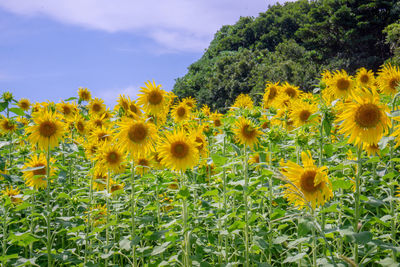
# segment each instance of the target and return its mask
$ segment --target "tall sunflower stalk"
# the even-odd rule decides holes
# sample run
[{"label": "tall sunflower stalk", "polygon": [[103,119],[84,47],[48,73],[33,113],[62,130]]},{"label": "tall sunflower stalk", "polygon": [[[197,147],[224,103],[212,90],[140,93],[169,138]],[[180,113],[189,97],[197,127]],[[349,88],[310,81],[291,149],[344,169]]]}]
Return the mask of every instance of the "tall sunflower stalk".
[{"label": "tall sunflower stalk", "polygon": [[130,197],[131,215],[131,230],[132,248],[132,252],[131,250],[132,256],[132,267],[136,267],[136,247],[135,243],[136,235],[136,229],[135,212],[136,208],[135,191],[135,173],[134,162],[132,159],[131,170],[131,193]]}]

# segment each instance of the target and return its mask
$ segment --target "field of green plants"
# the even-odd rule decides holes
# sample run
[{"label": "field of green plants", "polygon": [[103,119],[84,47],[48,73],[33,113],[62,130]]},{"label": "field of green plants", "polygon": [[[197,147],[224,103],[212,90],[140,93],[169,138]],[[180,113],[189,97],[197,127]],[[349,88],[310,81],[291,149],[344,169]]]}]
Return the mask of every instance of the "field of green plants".
[{"label": "field of green plants", "polygon": [[36,103],[26,99],[14,99],[12,92],[3,92],[0,104],[2,115],[0,122],[0,185],[1,197],[0,238],[1,248],[0,261],[2,266],[350,266],[397,266],[400,256],[399,211],[400,123],[399,99],[400,71],[398,67],[385,64],[377,73],[361,68],[352,76],[342,70],[322,73],[320,83],[306,93],[288,82],[267,83],[261,103],[254,103],[250,95],[240,94],[232,107],[228,107],[224,113],[213,112],[206,106],[199,106],[194,98],[179,99],[171,92],[166,92],[154,81],[145,82],[138,96],[120,95],[112,111],[86,88],[78,88],[78,95],[57,103],[51,102]]}]

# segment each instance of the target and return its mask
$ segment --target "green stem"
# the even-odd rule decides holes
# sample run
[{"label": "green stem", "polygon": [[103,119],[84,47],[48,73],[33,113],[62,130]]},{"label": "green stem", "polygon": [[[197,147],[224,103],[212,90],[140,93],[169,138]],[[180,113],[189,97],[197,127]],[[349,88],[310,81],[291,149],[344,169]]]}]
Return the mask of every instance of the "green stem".
[{"label": "green stem", "polygon": [[[86,265],[87,261],[87,251],[89,251],[90,244],[89,239],[89,234],[91,230],[91,212],[93,193],[93,179],[94,174],[92,174],[90,178],[89,198],[88,209],[88,216],[86,228],[85,247],[84,261],[84,265]],[[92,170],[93,168],[93,162],[92,164]]]},{"label": "green stem", "polygon": [[[226,214],[227,210],[227,198],[226,191],[227,193],[226,187],[227,183],[226,178],[226,169],[227,168],[223,167],[223,209],[225,212]],[[228,235],[225,235],[225,262],[228,262],[228,240]],[[226,135],[225,133],[223,140],[223,155],[225,158],[226,148]]]},{"label": "green stem", "polygon": [[[362,148],[361,146],[357,148],[357,164],[358,162],[357,173],[355,179],[356,186],[355,197],[355,205],[354,228],[354,232],[357,233],[358,231],[358,226],[360,218],[360,182],[362,171]],[[355,241],[353,254],[354,256],[354,261],[357,265],[358,263],[358,245]]]},{"label": "green stem", "polygon": [[[268,239],[269,246],[268,251],[268,262],[271,266],[272,260],[272,234],[273,228],[272,217],[273,205],[272,207],[273,197],[273,182],[272,177],[273,176],[269,177],[269,186],[268,190],[269,194],[268,213],[269,211],[268,234],[269,232]],[[270,141],[269,146],[269,166],[272,171],[272,144]]]},{"label": "green stem", "polygon": [[[313,236],[312,245],[312,255],[313,267],[317,267],[316,261],[317,245],[316,238],[315,227],[313,224],[312,231],[312,238]],[[315,213],[314,209],[311,209],[312,216],[314,221],[316,220],[315,217]]]},{"label": "green stem", "polygon": [[[183,246],[184,256],[184,266],[191,266],[190,259],[190,245],[188,223],[187,198],[183,197],[182,209],[183,223],[184,242]],[[182,187],[186,187],[186,177],[182,171]]]},{"label": "green stem", "polygon": [[[109,170],[108,173],[106,188],[106,246],[105,253],[108,254],[109,250],[108,245],[109,247],[109,225],[108,227],[109,221],[110,208],[109,205],[109,196],[110,192],[109,183],[111,178],[111,174]],[[105,260],[105,267],[109,266],[108,265],[108,256]]]},{"label": "green stem", "polygon": [[48,145],[47,154],[47,161],[46,170],[47,178],[46,199],[46,203],[47,211],[46,215],[47,229],[47,245],[48,263],[48,267],[52,266],[52,252],[51,231],[51,216],[52,208],[50,202],[50,189],[51,185],[50,174],[50,144]]},{"label": "green stem", "polygon": [[135,194],[135,175],[134,162],[132,159],[131,169],[132,167],[131,176],[131,197],[130,201],[131,205],[131,228],[132,248],[132,266],[136,267],[136,245],[134,244],[136,237],[136,231],[135,212],[136,207]]},{"label": "green stem", "polygon": [[8,208],[4,206],[4,213],[3,230],[3,234],[2,251],[2,266],[6,266],[7,261],[6,259],[7,241],[7,222],[8,212]]},{"label": "green stem", "polygon": [[247,152],[246,145],[244,145],[244,173],[245,183],[243,189],[243,194],[245,210],[245,227],[244,231],[245,251],[245,267],[249,267],[249,239],[248,234],[249,236],[248,230],[249,232],[248,221],[248,188],[249,184],[248,167],[248,156]]}]

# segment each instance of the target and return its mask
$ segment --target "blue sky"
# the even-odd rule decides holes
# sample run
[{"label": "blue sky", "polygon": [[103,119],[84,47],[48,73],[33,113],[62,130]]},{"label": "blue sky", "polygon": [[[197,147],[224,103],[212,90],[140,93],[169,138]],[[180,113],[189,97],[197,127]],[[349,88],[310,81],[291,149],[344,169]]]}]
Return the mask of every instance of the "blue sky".
[{"label": "blue sky", "polygon": [[0,0],[0,92],[11,91],[17,99],[24,97],[34,101],[44,101],[48,99],[56,102],[77,95],[78,87],[86,87],[92,91],[92,95],[103,98],[108,105],[113,105],[119,94],[126,94],[134,98],[145,81],[154,79],[157,84],[162,84],[165,90],[172,90],[175,79],[184,75],[189,65],[201,57],[215,33],[222,25],[235,23],[242,16],[256,16],[267,9],[268,4],[272,4],[277,1],[254,0],[250,1],[234,0],[149,0],[145,1],[123,0],[12,0]]}]

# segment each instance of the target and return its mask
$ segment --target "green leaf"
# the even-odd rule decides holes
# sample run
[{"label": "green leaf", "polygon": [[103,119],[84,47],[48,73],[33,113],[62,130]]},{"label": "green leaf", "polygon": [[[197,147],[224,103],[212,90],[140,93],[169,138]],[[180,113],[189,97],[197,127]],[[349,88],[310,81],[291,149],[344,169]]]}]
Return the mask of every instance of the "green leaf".
[{"label": "green leaf", "polygon": [[130,251],[131,249],[131,241],[128,239],[122,239],[119,243],[120,248],[124,250]]},{"label": "green leaf", "polygon": [[363,232],[357,233],[353,233],[349,235],[346,235],[346,238],[350,241],[355,242],[359,244],[366,244],[371,241],[373,236],[372,233],[368,232],[369,231],[365,231]]},{"label": "green leaf", "polygon": [[327,136],[330,136],[331,132],[332,125],[331,124],[328,120],[324,118],[323,123],[322,121],[323,125],[323,128],[325,132],[326,137]]},{"label": "green leaf", "polygon": [[280,244],[288,240],[289,237],[286,235],[282,235],[278,237],[273,240],[273,243],[276,244]]},{"label": "green leaf", "polygon": [[233,232],[235,230],[240,229],[244,229],[245,226],[245,222],[238,220],[236,220],[228,229],[229,232]]},{"label": "green leaf", "polygon": [[188,187],[186,186],[182,187],[178,192],[178,196],[179,196],[183,198],[188,198],[190,196],[190,192]]},{"label": "green leaf", "polygon": [[18,245],[19,246],[26,247],[33,243],[34,242],[40,240],[36,238],[31,234],[26,232],[27,233],[18,233],[12,234],[9,238],[9,240],[13,243]]},{"label": "green leaf", "polygon": [[204,197],[211,196],[215,196],[219,195],[219,193],[217,189],[213,190],[210,190],[203,194],[202,196]]},{"label": "green leaf", "polygon": [[389,267],[398,267],[399,265],[399,263],[395,261],[390,257],[388,257],[384,259],[376,263],[378,263],[382,265],[382,266]]},{"label": "green leaf", "polygon": [[24,116],[25,114],[24,110],[23,110],[20,108],[10,108],[9,111],[13,112],[15,114],[20,116]]},{"label": "green leaf", "polygon": [[0,102],[0,112],[4,111],[8,106],[8,102]]},{"label": "green leaf", "polygon": [[70,97],[70,98],[63,100],[65,101],[69,101],[79,99],[76,97]]},{"label": "green leaf", "polygon": [[225,164],[226,164],[226,163],[228,159],[228,158],[221,155],[215,154],[211,154],[211,157],[213,161],[216,166],[221,166]]},{"label": "green leaf", "polygon": [[287,258],[283,261],[283,263],[294,262],[296,262],[302,259],[302,258],[307,254],[303,252],[303,253],[298,254],[294,256],[291,256]]},{"label": "green leaf", "polygon": [[47,166],[40,166],[38,167],[29,167],[22,170],[23,171],[33,171],[43,169]]},{"label": "green leaf", "polygon": [[166,242],[164,243],[160,246],[156,246],[151,253],[151,256],[154,256],[164,252],[168,247],[171,242]]}]

